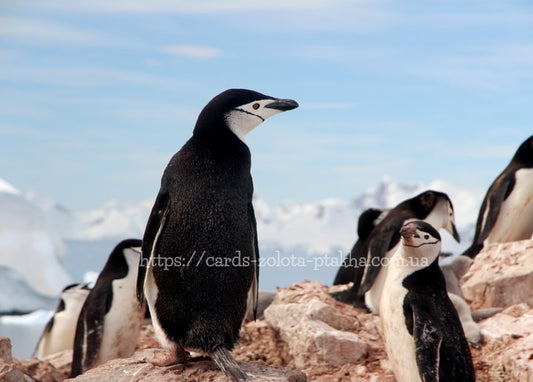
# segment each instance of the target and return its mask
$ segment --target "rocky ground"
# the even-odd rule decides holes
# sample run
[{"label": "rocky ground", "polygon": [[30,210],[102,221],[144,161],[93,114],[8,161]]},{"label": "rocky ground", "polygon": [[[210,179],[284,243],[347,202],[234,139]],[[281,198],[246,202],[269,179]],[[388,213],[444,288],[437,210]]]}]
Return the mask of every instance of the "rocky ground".
[{"label": "rocky ground", "polygon": [[[240,341],[233,353],[244,369],[258,380],[269,381],[355,381],[395,382],[383,345],[379,318],[363,311],[338,302],[330,296],[328,287],[315,282],[304,282],[279,290],[273,302],[266,310],[262,319],[246,323],[243,327]],[[462,291],[473,309],[500,307],[504,310],[478,323],[483,337],[479,345],[471,348],[478,381],[533,381],[533,260],[533,241],[491,245],[478,255],[468,273],[462,279]],[[89,371],[74,380],[82,381],[227,381],[222,373],[209,361],[196,361],[185,366],[155,367],[144,361],[159,348],[149,324],[143,328],[136,352],[131,358],[114,360]],[[9,339],[0,338],[0,381],[41,381],[52,382],[65,380],[70,366],[71,352],[60,353],[45,360],[18,360],[11,357]]]}]

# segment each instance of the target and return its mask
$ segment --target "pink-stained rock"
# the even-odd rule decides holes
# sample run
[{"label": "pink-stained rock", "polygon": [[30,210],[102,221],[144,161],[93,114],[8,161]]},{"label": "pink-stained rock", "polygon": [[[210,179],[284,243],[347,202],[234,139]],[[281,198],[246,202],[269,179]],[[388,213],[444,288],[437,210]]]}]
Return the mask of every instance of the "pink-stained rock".
[{"label": "pink-stained rock", "polygon": [[491,244],[480,252],[476,257],[470,269],[461,281],[461,287],[466,300],[470,302],[473,310],[484,308],[500,307],[504,308],[515,304],[526,303],[533,306],[533,240],[524,240],[516,242]]}]

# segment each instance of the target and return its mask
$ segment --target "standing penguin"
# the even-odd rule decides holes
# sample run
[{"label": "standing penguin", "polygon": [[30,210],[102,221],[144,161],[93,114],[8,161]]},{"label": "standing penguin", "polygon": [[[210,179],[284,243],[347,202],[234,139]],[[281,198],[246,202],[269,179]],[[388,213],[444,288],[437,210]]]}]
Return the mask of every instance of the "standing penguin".
[{"label": "standing penguin", "polygon": [[358,236],[357,240],[349,254],[347,255],[338,271],[332,285],[346,284],[354,281],[354,273],[356,268],[359,264],[359,260],[358,256],[362,255],[361,248],[364,242],[368,237],[374,228],[387,214],[388,210],[374,209],[376,208],[369,208],[361,213],[358,220],[357,232]]},{"label": "standing penguin", "polygon": [[186,348],[209,355],[226,374],[235,380],[245,380],[246,376],[229,352],[237,339],[247,306],[255,311],[257,303],[258,269],[258,247],[255,216],[252,204],[253,185],[250,172],[251,158],[249,149],[245,142],[245,135],[268,118],[278,113],[296,108],[298,104],[292,100],[278,99],[245,89],[231,89],[223,92],[211,100],[200,113],[191,138],[185,144],[171,159],[163,175],[160,189],[147,224],[143,240],[142,254],[137,285],[137,297],[141,303],[146,296],[156,335],[161,345],[172,352],[173,357],[166,362],[186,362]]},{"label": "standing penguin", "polygon": [[84,284],[73,284],[66,287],[62,291],[57,309],[46,325],[37,345],[34,353],[36,357],[41,358],[64,350],[68,350],[73,348],[76,326],[80,311],[90,290],[85,282]]},{"label": "standing penguin", "polygon": [[533,233],[533,136],[531,136],[521,144],[509,164],[495,180],[487,191],[479,212],[473,243],[462,255],[473,258],[488,244],[498,242],[508,242],[529,239]]},{"label": "standing penguin", "polygon": [[410,199],[404,201],[389,211],[382,221],[373,229],[369,236],[361,247],[361,253],[355,256],[365,258],[363,266],[356,267],[354,274],[354,285],[346,291],[340,292],[333,296],[339,300],[360,307],[366,306],[375,314],[379,314],[379,303],[387,272],[387,262],[395,251],[400,239],[399,230],[408,220],[423,220],[438,228],[445,228],[458,242],[460,239],[455,224],[453,205],[446,193],[428,190]]},{"label": "standing penguin", "polygon": [[141,240],[135,239],[129,239],[121,242],[114,248],[88,296],[81,310],[77,324],[74,343],[71,378],[75,377],[88,369],[112,359],[127,357],[133,354],[145,314],[145,305],[138,305],[135,288],[140,255]]},{"label": "standing penguin", "polygon": [[380,304],[380,312],[387,353],[398,382],[435,381],[458,382],[469,382],[475,380],[475,374],[469,347],[457,313],[447,294],[445,280],[438,264],[438,257],[441,246],[441,239],[437,230],[424,221],[413,221],[400,228],[401,244],[390,260],[389,268]]}]

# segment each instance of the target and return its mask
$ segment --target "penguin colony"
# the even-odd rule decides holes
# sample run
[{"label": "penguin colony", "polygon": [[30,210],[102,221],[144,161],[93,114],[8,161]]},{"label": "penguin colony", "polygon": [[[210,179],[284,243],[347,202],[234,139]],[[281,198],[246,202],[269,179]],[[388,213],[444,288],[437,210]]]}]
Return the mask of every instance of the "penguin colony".
[{"label": "penguin colony", "polygon": [[[132,355],[148,307],[157,340],[169,352],[163,360],[148,360],[155,365],[192,362],[189,351],[209,356],[230,379],[237,381],[250,379],[230,354],[238,337],[243,320],[256,318],[258,299],[259,255],[256,224],[252,202],[251,156],[244,137],[270,116],[299,107],[297,101],[275,98],[247,89],[230,89],[216,96],[201,111],[191,137],[171,159],[162,177],[160,189],[148,220],[143,239],[125,239],[115,247],[92,289],[85,284],[68,286],[63,290],[57,310],[47,325],[36,348],[36,355],[41,357],[66,349],[73,349],[71,378],[107,360]],[[445,193],[429,190],[386,210],[371,208],[360,214],[357,230],[358,239],[335,277],[334,284],[354,283],[348,290],[333,294],[340,301],[368,309],[381,317],[387,353],[398,381],[475,381],[475,375],[467,339],[474,343],[480,334],[466,325],[473,323],[470,312],[457,285],[456,267],[468,268],[469,262],[461,261],[443,272],[438,262],[442,242],[438,229],[443,228],[459,242],[452,202]],[[533,231],[533,136],[522,143],[509,164],[489,188],[480,210],[473,243],[459,259],[473,258],[486,244],[530,238]],[[231,265],[236,255],[240,266],[210,267],[205,260],[209,257]],[[160,258],[173,259],[173,267],[164,266]]]}]

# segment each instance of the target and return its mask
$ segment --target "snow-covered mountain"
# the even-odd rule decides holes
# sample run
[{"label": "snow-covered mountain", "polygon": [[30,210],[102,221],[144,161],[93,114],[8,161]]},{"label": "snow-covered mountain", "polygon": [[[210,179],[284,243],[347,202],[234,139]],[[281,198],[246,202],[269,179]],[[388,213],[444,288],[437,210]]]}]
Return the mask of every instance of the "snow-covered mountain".
[{"label": "snow-covered mountain", "polygon": [[7,182],[0,180],[0,308],[0,312],[13,311],[24,311],[39,308],[47,308],[54,307],[56,303],[56,297],[66,284],[71,282],[70,278],[57,259],[64,253],[64,246],[62,240],[50,225],[48,219],[39,207],[30,202],[21,192]]},{"label": "snow-covered mountain", "polygon": [[[311,203],[286,202],[276,206],[271,206],[263,199],[257,196],[254,201],[261,250],[269,251],[279,251],[283,254],[307,254],[311,255],[330,254],[339,250],[349,251],[356,239],[356,228],[358,218],[361,212],[368,208],[391,208],[402,201],[428,189],[446,192],[454,204],[458,229],[462,239],[462,244],[458,245],[445,233],[443,243],[444,250],[457,253],[468,245],[473,237],[475,221],[484,194],[484,190],[460,189],[441,181],[435,181],[429,184],[401,184],[385,178],[377,185],[356,196],[350,200],[326,199]],[[112,201],[99,209],[72,212],[58,204],[33,194],[26,194],[26,198],[39,205],[61,237],[66,240],[120,240],[127,237],[142,237],[153,202],[149,200],[135,205],[123,205]]]}]

